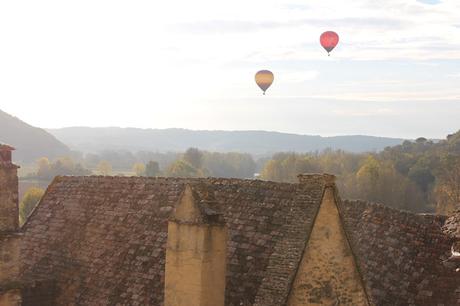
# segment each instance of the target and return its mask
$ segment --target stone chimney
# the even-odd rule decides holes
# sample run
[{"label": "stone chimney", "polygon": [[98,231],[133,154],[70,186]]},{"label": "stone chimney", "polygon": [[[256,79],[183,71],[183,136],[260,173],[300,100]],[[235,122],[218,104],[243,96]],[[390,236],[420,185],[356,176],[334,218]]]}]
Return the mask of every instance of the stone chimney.
[{"label": "stone chimney", "polygon": [[20,239],[19,226],[18,199],[18,180],[17,169],[20,168],[12,163],[12,152],[14,148],[8,145],[0,144],[0,305],[21,305],[21,293],[18,287],[17,282],[19,274]]},{"label": "stone chimney", "polygon": [[20,168],[12,163],[12,152],[14,148],[8,145],[0,144],[0,232],[13,232],[17,230],[19,226],[18,197],[18,180],[17,169]]},{"label": "stone chimney", "polygon": [[[181,196],[177,206],[168,224],[168,234],[166,254],[165,281],[165,306],[224,306],[226,277],[227,229],[222,215],[218,210],[213,199],[213,194],[196,186],[186,185],[185,189]],[[202,191],[201,195],[197,191]]]}]

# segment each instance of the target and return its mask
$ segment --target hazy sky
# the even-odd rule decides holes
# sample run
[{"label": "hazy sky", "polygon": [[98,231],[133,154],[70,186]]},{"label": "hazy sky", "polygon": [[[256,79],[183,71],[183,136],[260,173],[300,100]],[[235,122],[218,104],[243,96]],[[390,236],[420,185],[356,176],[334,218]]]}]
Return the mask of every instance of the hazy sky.
[{"label": "hazy sky", "polygon": [[[92,126],[128,126],[148,128],[176,127],[198,129],[252,130],[259,129],[308,134],[332,135],[359,134],[406,137],[442,137],[460,128],[460,0],[302,0],[238,0],[98,1],[50,1],[0,1],[0,109],[39,127]],[[329,58],[319,44],[319,35],[326,30],[335,30],[341,37],[340,44]],[[275,82],[264,97],[254,83],[254,73],[262,69],[269,69],[275,73]]]}]

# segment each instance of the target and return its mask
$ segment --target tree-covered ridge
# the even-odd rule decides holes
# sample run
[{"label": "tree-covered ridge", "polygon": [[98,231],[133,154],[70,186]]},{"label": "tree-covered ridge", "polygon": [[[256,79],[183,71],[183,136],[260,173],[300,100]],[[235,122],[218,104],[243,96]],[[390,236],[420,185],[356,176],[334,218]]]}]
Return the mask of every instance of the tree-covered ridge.
[{"label": "tree-covered ridge", "polygon": [[74,149],[83,152],[119,151],[123,150],[132,152],[143,151],[172,152],[183,152],[192,147],[196,147],[202,150],[213,152],[243,152],[259,156],[268,156],[276,152],[288,151],[299,152],[306,152],[321,151],[328,148],[344,150],[350,152],[382,151],[386,146],[401,144],[405,139],[357,135],[323,137],[315,135],[305,135],[266,131],[246,131],[192,130],[172,128],[168,129],[152,129],[105,127],[98,128],[82,127],[70,127],[58,129],[47,129],[50,133]]},{"label": "tree-covered ridge", "polygon": [[381,153],[354,154],[341,151],[326,150],[320,153],[308,154],[282,153],[275,154],[271,160],[267,161],[262,171],[262,178],[270,180],[290,182],[296,181],[296,174],[304,172],[324,172],[336,174],[342,197],[347,198],[357,198],[382,203],[392,207],[418,212],[432,212],[447,213],[460,206],[460,131],[438,142],[431,141],[424,138],[419,138],[415,141],[406,141],[399,145],[385,148]]}]

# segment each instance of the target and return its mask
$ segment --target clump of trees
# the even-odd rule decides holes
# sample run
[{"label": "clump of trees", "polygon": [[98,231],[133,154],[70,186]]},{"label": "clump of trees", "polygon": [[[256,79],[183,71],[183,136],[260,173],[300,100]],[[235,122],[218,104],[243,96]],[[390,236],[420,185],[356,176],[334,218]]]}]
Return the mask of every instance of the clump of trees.
[{"label": "clump of trees", "polygon": [[107,150],[97,153],[88,153],[79,158],[84,166],[90,169],[96,169],[99,163],[103,161],[110,163],[114,172],[132,170],[135,164],[143,164],[146,166],[150,161],[154,161],[158,163],[160,167],[164,169],[180,157],[181,153],[172,152],[160,153],[156,152],[140,151],[136,153],[123,150],[116,151],[114,150]]},{"label": "clump of trees", "polygon": [[436,201],[436,206],[439,212],[451,212],[460,208],[460,156],[456,155],[450,155],[450,154],[443,157],[440,164],[440,171],[438,171],[437,182],[434,189],[434,197]]},{"label": "clump of trees", "polygon": [[195,148],[189,148],[179,159],[174,162],[167,168],[165,173],[167,176],[192,177],[201,177],[212,176],[216,177],[253,178],[256,168],[256,163],[250,154],[236,153],[237,152],[224,153],[201,151]]},{"label": "clump of trees", "polygon": [[274,155],[263,167],[261,174],[262,179],[286,182],[296,182],[298,173],[317,172],[325,172],[337,175],[342,198],[357,198],[382,203],[392,207],[418,212],[428,212],[449,213],[460,206],[460,132],[448,136],[446,140],[435,142],[422,138],[413,141],[406,141],[401,145],[390,147],[379,153],[355,154],[339,151],[326,150],[325,152],[308,154],[280,153]]},{"label": "clump of trees", "polygon": [[256,170],[256,163],[250,154],[234,153],[223,153],[202,151],[196,148],[190,148],[182,154],[176,154],[176,159],[173,160],[161,170],[159,162],[151,160],[145,164],[140,162],[133,163],[132,172],[139,176],[154,176],[183,177],[205,177],[210,176],[221,177],[252,178]]},{"label": "clump of trees", "polygon": [[188,162],[185,160],[181,159],[176,161],[169,166],[166,171],[166,176],[175,177],[204,177],[206,176],[203,170],[199,169],[198,169]]},{"label": "clump of trees", "polygon": [[[153,177],[158,176],[181,177],[205,177],[209,176],[222,177],[249,178],[253,178],[257,165],[252,156],[248,154],[234,152],[226,153],[212,152],[202,151],[196,148],[190,148],[181,154],[177,153],[163,153],[141,152],[134,154],[126,152],[105,151],[99,155],[91,153],[81,158],[82,164],[89,169],[94,169],[94,173],[101,175],[110,175],[114,174],[119,175],[127,174],[132,175]],[[147,158],[154,158],[159,157],[160,161]]]},{"label": "clump of trees", "polygon": [[87,175],[91,174],[91,171],[84,167],[81,163],[77,163],[70,157],[61,157],[51,163],[47,157],[41,157],[37,162],[37,171],[35,177],[39,179],[50,180],[56,176],[61,175]]}]

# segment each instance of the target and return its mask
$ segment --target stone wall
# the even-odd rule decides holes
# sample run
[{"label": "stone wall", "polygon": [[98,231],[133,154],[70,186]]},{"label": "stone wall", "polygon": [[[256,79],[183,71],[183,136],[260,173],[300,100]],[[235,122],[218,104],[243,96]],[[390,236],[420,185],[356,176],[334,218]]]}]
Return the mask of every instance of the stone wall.
[{"label": "stone wall", "polygon": [[[20,251],[21,235],[17,233],[19,220],[18,207],[18,186],[17,167],[8,160],[1,159],[0,162],[0,305],[5,305],[12,306],[21,304],[21,292],[19,286],[20,256]],[[6,157],[10,158],[10,154]],[[11,154],[10,152],[3,153]]]},{"label": "stone wall", "polygon": [[[249,300],[241,305],[246,306],[252,305],[257,306],[273,306],[286,305],[292,286],[308,240],[313,227],[313,223],[318,211],[324,191],[325,183],[323,179],[313,180],[309,180],[310,176],[301,176],[309,181],[303,180],[298,186],[294,196],[294,200],[292,204],[297,203],[302,205],[289,205],[289,210],[285,210],[279,211],[279,216],[286,216],[276,220],[276,224],[280,227],[274,231],[272,235],[276,239],[273,252],[270,256],[265,276],[262,280],[254,302]],[[278,190],[282,185],[271,183],[274,190]],[[284,205],[285,201],[281,200],[273,209]]]},{"label": "stone wall", "polygon": [[329,186],[326,190],[309,240],[293,286],[291,292],[288,304],[290,306],[321,305],[368,305],[367,297],[363,287],[362,280],[360,276],[342,224],[336,204],[334,188]]},{"label": "stone wall", "polygon": [[6,164],[0,163],[0,232],[15,232],[18,228],[19,221],[18,206],[18,187],[17,166],[10,164]]},{"label": "stone wall", "polygon": [[5,284],[18,281],[19,272],[20,268],[20,251],[21,235],[17,233],[11,233],[7,234],[0,234],[0,287]]},{"label": "stone wall", "polygon": [[227,232],[224,226],[180,224],[181,223],[171,222],[168,229],[168,242],[166,258],[165,299],[165,306],[224,306],[225,288],[226,252]]}]

